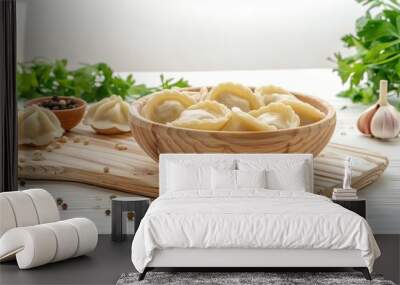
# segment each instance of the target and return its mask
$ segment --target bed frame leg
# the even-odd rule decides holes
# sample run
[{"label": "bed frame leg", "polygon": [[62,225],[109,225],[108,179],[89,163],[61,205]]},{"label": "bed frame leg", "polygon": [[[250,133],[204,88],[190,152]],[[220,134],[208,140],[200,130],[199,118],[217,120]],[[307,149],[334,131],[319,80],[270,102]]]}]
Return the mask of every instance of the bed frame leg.
[{"label": "bed frame leg", "polygon": [[139,274],[138,281],[142,281],[145,277],[148,270],[146,267],[143,272]]},{"label": "bed frame leg", "polygon": [[356,270],[362,272],[366,280],[372,280],[371,276],[367,267],[355,267],[357,268],[353,268]]}]

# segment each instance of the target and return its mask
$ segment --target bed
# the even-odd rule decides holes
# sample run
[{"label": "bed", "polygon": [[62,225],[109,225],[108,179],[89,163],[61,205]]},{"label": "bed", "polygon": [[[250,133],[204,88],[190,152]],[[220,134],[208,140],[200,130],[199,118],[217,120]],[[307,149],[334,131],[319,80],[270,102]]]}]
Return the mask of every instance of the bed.
[{"label": "bed", "polygon": [[364,276],[369,280],[375,259],[380,256],[380,252],[368,223],[360,216],[334,203],[330,199],[313,193],[313,157],[307,154],[161,154],[160,159],[160,196],[152,202],[135,235],[132,245],[132,261],[136,269],[141,273],[138,279],[143,279],[147,271],[154,268],[213,267],[229,267],[245,270],[244,268],[297,267],[351,267],[363,272]]}]

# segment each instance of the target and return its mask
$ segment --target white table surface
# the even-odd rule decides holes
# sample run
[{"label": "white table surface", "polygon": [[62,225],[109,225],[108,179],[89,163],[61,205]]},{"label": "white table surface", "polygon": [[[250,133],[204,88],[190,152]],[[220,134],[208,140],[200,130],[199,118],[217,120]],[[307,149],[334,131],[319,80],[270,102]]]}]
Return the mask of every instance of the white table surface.
[{"label": "white table surface", "polygon": [[[165,76],[177,78],[184,77],[193,86],[213,85],[226,81],[232,81],[251,86],[270,84],[278,85],[287,89],[323,98],[332,104],[337,109],[337,127],[331,142],[333,142],[365,148],[384,155],[388,157],[390,161],[389,166],[381,178],[376,182],[360,191],[359,196],[367,200],[367,219],[375,233],[385,234],[400,234],[400,139],[385,142],[360,135],[355,126],[358,116],[367,106],[352,104],[349,99],[336,97],[336,93],[344,89],[338,76],[329,69],[292,69],[290,70],[272,70],[238,71],[190,72],[164,72]],[[153,86],[159,84],[159,72],[133,72],[134,77],[138,83],[143,83]]]}]

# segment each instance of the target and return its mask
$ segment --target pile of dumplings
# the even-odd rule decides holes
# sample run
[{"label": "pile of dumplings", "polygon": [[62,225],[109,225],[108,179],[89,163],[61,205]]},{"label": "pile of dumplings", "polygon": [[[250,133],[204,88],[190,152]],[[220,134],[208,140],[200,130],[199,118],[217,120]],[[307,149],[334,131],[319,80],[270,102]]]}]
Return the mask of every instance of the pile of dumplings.
[{"label": "pile of dumplings", "polygon": [[[228,82],[219,84],[210,90],[204,87],[198,92],[193,92],[177,90],[163,90],[150,95],[141,111],[142,116],[154,122],[176,127],[199,130],[214,131],[271,131],[294,128],[321,120],[325,115],[318,109],[311,105],[300,100],[295,96],[283,88],[271,85],[257,88],[253,91],[249,88],[240,84]],[[57,138],[61,137],[64,132],[58,119],[51,111],[39,106],[33,105],[20,112],[18,116],[19,132],[19,144],[27,144],[39,146],[47,145]],[[102,100],[90,106],[83,123],[90,126],[98,133],[108,135],[130,132],[129,122],[129,105],[121,97],[113,95]]]},{"label": "pile of dumplings", "polygon": [[324,118],[325,114],[313,106],[300,100],[295,96],[283,88],[271,85],[256,88],[254,92],[249,88],[240,84],[228,82],[219,84],[209,91],[204,87],[198,92],[193,92],[173,90],[165,90],[152,94],[146,102],[141,111],[142,116],[151,121],[171,126],[198,130],[219,131],[275,131],[281,129],[289,129],[316,122]]}]

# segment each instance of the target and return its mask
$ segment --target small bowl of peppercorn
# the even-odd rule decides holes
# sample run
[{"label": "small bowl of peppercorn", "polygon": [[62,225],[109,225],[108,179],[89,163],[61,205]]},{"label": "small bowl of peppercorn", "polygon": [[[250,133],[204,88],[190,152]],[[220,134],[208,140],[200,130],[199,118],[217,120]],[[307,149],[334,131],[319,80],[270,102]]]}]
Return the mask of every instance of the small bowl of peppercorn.
[{"label": "small bowl of peppercorn", "polygon": [[68,96],[50,96],[48,97],[42,97],[28,101],[25,105],[28,106],[37,105],[41,107],[46,108],[53,112],[58,118],[64,130],[68,131],[80,123],[84,115],[87,103],[85,101],[79,98]]}]

